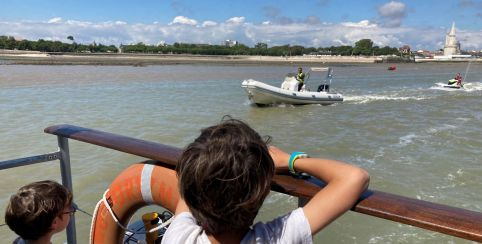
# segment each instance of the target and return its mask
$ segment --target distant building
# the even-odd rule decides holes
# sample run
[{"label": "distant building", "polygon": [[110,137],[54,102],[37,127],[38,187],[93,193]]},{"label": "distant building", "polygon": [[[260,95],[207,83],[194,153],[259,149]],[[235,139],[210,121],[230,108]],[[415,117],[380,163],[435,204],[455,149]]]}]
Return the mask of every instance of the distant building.
[{"label": "distant building", "polygon": [[455,23],[453,23],[451,29],[447,35],[446,36],[445,44],[444,49],[444,56],[460,55],[460,42],[457,41],[455,31]]},{"label": "distant building", "polygon": [[460,42],[458,41],[457,40],[455,32],[455,23],[453,23],[451,28],[449,32],[446,34],[446,38],[445,43],[443,50],[443,54],[435,52],[435,56],[433,58],[434,60],[443,61],[448,61],[456,59],[458,60],[469,59],[473,57],[470,55],[465,54],[461,54],[460,46]]},{"label": "distant building", "polygon": [[226,40],[224,43],[225,46],[228,47],[232,47],[237,45],[238,43],[237,41],[233,40]]},{"label": "distant building", "polygon": [[417,53],[417,56],[422,57],[429,58],[433,58],[434,54],[431,52],[427,50],[419,50],[415,53]]},{"label": "distant building", "polygon": [[404,55],[409,55],[411,50],[410,46],[406,45],[403,46],[399,48],[399,52]]}]

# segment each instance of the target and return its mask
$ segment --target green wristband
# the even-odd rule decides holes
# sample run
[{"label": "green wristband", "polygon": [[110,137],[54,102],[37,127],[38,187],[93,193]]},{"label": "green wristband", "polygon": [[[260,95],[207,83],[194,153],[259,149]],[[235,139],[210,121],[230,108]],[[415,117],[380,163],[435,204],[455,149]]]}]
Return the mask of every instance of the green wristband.
[{"label": "green wristband", "polygon": [[297,174],[297,173],[294,169],[294,162],[299,158],[307,158],[308,156],[307,154],[303,152],[295,151],[290,156],[289,163],[288,161],[289,172],[293,174]]}]

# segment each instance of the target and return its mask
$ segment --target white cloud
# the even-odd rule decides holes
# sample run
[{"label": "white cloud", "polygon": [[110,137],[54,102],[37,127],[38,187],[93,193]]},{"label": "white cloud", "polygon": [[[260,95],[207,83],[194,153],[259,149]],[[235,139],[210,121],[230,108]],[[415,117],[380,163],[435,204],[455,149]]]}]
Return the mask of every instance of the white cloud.
[{"label": "white cloud", "polygon": [[53,18],[47,21],[47,23],[61,23],[62,22],[62,18],[58,17],[54,17],[56,18]]},{"label": "white cloud", "polygon": [[227,20],[226,23],[233,24],[240,24],[244,23],[245,19],[245,17],[244,17],[240,16],[242,17],[233,17]]},{"label": "white cloud", "polygon": [[217,22],[211,21],[207,20],[209,21],[204,21],[202,25],[202,27],[216,26],[217,24]]},{"label": "white cloud", "polygon": [[375,24],[371,24],[369,20],[363,20],[359,22],[342,22],[341,24],[342,26],[358,28],[373,28],[378,26]]},{"label": "white cloud", "polygon": [[392,1],[390,2],[385,4],[380,7],[379,8],[378,10],[380,15],[386,17],[403,17],[405,14],[406,7],[404,3],[400,2]]},{"label": "white cloud", "polygon": [[68,20],[64,22],[66,23],[65,24],[74,26],[83,27],[85,28],[90,26],[94,24],[92,22],[88,22],[72,20]]},{"label": "white cloud", "polygon": [[482,50],[482,32],[475,32],[460,31],[456,32],[457,39],[461,42],[461,47],[462,49],[473,50]]},{"label": "white cloud", "polygon": [[188,18],[184,16],[176,16],[173,20],[173,21],[169,23],[170,25],[175,24],[189,25],[193,26],[197,25],[197,21],[193,19]]},{"label": "white cloud", "polygon": [[402,20],[406,17],[407,13],[406,5],[404,3],[395,1],[391,1],[379,7],[378,10],[379,15],[383,18],[385,25],[389,26],[393,26],[397,27],[401,25]]},{"label": "white cloud", "polygon": [[305,21],[306,23],[315,25],[320,23],[321,22],[319,18],[320,17],[314,16],[308,16]]},{"label": "white cloud", "polygon": [[[176,18],[169,24],[156,23],[144,24],[140,23],[132,24],[121,21],[89,22],[73,20],[42,21],[0,22],[0,34],[30,40],[46,39],[67,42],[67,36],[72,35],[78,43],[88,44],[94,42],[108,45],[131,44],[141,42],[154,45],[160,43],[161,40],[168,44],[176,42],[218,44],[227,39],[238,41],[249,46],[262,42],[268,43],[269,46],[286,44],[319,47],[325,47],[343,45],[352,45],[360,39],[369,38],[378,46],[386,46],[397,47],[406,44],[418,49],[436,50],[442,48],[447,28],[431,28],[419,29],[404,27],[389,27],[366,20],[356,22],[330,23],[319,23],[295,22],[288,24],[273,22],[251,23],[246,21],[244,17],[235,17],[227,21],[218,23],[207,20],[198,25],[196,21],[186,17]],[[457,30],[457,37],[460,41],[463,49],[482,49],[482,34],[478,31]]]}]

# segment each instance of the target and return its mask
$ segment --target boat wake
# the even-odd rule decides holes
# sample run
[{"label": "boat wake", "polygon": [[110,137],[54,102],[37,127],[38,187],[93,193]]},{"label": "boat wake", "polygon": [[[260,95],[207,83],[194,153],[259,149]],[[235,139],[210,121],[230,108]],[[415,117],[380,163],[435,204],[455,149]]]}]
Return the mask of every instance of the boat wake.
[{"label": "boat wake", "polygon": [[463,89],[454,89],[449,87],[445,87],[448,85],[444,82],[440,82],[434,83],[436,84],[428,89],[430,89],[434,90],[453,91],[462,91],[466,92],[481,91],[482,89],[482,81],[480,81],[476,82],[464,83]]},{"label": "boat wake", "polygon": [[464,84],[464,88],[465,88],[464,90],[468,92],[477,91],[482,91],[482,81],[477,81],[479,82],[473,82]]},{"label": "boat wake", "polygon": [[[426,143],[430,142],[430,138],[436,135],[441,132],[446,131],[455,130],[460,127],[459,126],[451,124],[443,124],[441,125],[427,128],[427,129],[417,132],[419,133],[413,132],[401,137],[399,137],[399,141],[396,147],[405,147],[417,142],[422,143]],[[466,121],[467,121],[467,119],[461,118],[457,118],[457,120]]]},{"label": "boat wake", "polygon": [[345,102],[356,104],[364,104],[372,102],[381,101],[396,101],[417,100],[423,100],[427,99],[426,97],[416,96],[401,96],[397,94],[392,94],[394,95],[371,95],[351,96],[345,96]]}]

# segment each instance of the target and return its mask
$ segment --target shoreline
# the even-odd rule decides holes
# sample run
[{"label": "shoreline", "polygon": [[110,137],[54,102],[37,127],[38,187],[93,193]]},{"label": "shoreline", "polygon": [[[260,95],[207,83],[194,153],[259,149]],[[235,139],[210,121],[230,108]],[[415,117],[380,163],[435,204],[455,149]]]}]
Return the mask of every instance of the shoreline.
[{"label": "shoreline", "polygon": [[128,54],[106,53],[99,54],[95,53],[86,54],[82,53],[46,53],[31,51],[22,51],[0,50],[0,65],[99,65],[121,65],[138,66],[157,65],[180,64],[217,64],[264,65],[286,65],[323,64],[328,63],[332,64],[369,63],[375,63],[383,61],[380,57],[325,56],[294,56],[284,57],[262,56],[229,56],[224,56],[172,54]]},{"label": "shoreline", "polygon": [[[356,64],[365,64],[384,63],[383,57],[363,56],[288,56],[284,57],[270,56],[225,56],[170,54],[145,54],[89,53],[47,53],[32,51],[4,50],[0,50],[0,65],[117,65],[136,66],[159,65],[192,64],[258,65],[291,65]],[[475,62],[482,62],[482,59],[473,59],[471,60],[418,60],[414,63],[423,63],[427,62],[442,63],[454,63],[474,61]]]}]

